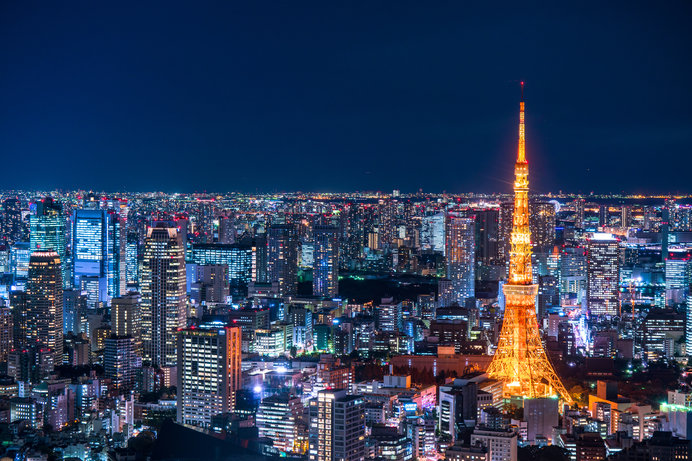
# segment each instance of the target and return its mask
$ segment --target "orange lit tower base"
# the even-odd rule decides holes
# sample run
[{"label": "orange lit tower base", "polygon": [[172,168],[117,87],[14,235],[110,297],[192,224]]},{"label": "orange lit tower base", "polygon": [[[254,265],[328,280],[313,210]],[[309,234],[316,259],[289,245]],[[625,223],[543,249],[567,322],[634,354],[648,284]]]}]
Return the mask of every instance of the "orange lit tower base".
[{"label": "orange lit tower base", "polygon": [[487,372],[490,377],[503,382],[505,397],[523,397],[527,398],[550,397],[559,397],[569,404],[574,403],[551,365],[541,341],[535,309],[535,300],[539,286],[532,283],[531,256],[528,197],[528,163],[525,156],[525,135],[523,89],[522,81],[522,100],[520,106],[519,142],[517,160],[515,166],[515,178],[514,189],[515,197],[512,232],[510,239],[510,256],[509,281],[503,288],[506,304],[502,328],[496,351]]}]

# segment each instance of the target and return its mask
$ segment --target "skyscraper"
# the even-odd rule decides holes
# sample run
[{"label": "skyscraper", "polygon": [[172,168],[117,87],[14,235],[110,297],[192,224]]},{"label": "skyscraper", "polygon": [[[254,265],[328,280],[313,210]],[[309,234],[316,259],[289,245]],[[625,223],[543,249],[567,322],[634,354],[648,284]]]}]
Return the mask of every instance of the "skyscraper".
[{"label": "skyscraper", "polygon": [[105,340],[104,359],[104,366],[105,376],[110,379],[113,386],[119,390],[133,389],[135,382],[135,374],[137,366],[141,364],[141,358],[136,355],[135,348],[134,338],[130,336],[120,336],[112,335]]},{"label": "skyscraper", "polygon": [[139,240],[137,232],[127,232],[126,251],[126,284],[138,285],[139,281]]},{"label": "skyscraper", "polygon": [[36,213],[30,216],[30,245],[31,251],[43,251],[52,250],[57,252],[61,260],[62,268],[63,283],[65,287],[70,285],[69,266],[67,263],[66,253],[65,220],[62,214],[62,206],[54,201],[51,197],[47,197],[36,204]]},{"label": "skyscraper", "polygon": [[587,259],[587,298],[588,308],[592,315],[619,315],[619,256],[618,252],[619,242],[609,234],[596,233],[588,242]]},{"label": "skyscraper", "polygon": [[294,295],[297,289],[298,243],[295,226],[291,224],[276,224],[269,227],[267,234],[267,270],[269,282],[277,282],[280,296]]},{"label": "skyscraper", "polygon": [[177,386],[178,392],[177,421],[181,424],[209,428],[213,416],[230,412],[235,408],[236,393],[241,387],[241,327],[228,327],[220,322],[202,323],[199,327],[182,329],[177,333],[178,351],[178,379]]},{"label": "skyscraper", "polygon": [[338,233],[338,228],[334,226],[317,225],[313,227],[314,245],[313,284],[313,295],[323,297],[335,297],[338,293],[339,246]]},{"label": "skyscraper", "polygon": [[307,434],[302,420],[303,406],[300,398],[287,394],[271,395],[261,401],[256,417],[256,423],[260,438],[268,438],[273,441],[273,446],[281,453],[297,453],[302,454],[304,450],[304,444]]},{"label": "skyscraper", "polygon": [[447,278],[452,282],[453,295],[457,303],[464,305],[466,299],[475,296],[475,225],[474,218],[462,217],[450,214],[447,218],[446,231]]},{"label": "skyscraper", "polygon": [[9,351],[13,349],[13,316],[12,309],[4,307],[0,308],[0,363],[7,363]]},{"label": "skyscraper", "polygon": [[572,399],[552,367],[542,343],[537,322],[535,304],[539,286],[532,283],[533,277],[531,259],[531,242],[528,195],[528,163],[526,159],[525,143],[524,104],[523,95],[520,105],[519,139],[517,158],[515,165],[514,200],[514,209],[508,283],[502,286],[506,302],[502,327],[496,351],[487,372],[490,377],[503,382],[503,391],[506,396],[517,396],[534,398],[541,397],[559,396],[567,402],[572,404]]},{"label": "skyscraper", "polygon": [[424,216],[421,221],[420,239],[421,247],[424,250],[436,251],[444,254],[445,250],[445,215],[440,213],[430,216]]},{"label": "skyscraper", "polygon": [[26,241],[25,225],[22,219],[22,210],[21,201],[17,198],[8,198],[3,201],[3,211],[2,232],[4,241],[11,244],[20,241]]},{"label": "skyscraper", "polygon": [[89,303],[92,308],[96,302],[106,302],[108,293],[107,264],[108,253],[107,248],[107,222],[108,218],[105,211],[93,209],[75,210],[73,217],[72,244],[74,286],[79,289],[89,291]]},{"label": "skyscraper", "polygon": [[348,395],[346,390],[323,390],[318,393],[317,402],[317,413],[311,422],[311,432],[316,435],[311,438],[313,444],[310,448],[310,461],[363,461],[365,457],[365,418],[364,401],[362,396]]},{"label": "skyscraper", "polygon": [[142,299],[141,303],[144,358],[156,366],[174,366],[177,360],[175,333],[176,329],[185,327],[186,315],[186,269],[182,241],[177,229],[173,223],[157,222],[154,226],[148,228],[144,246],[144,255],[142,267]]},{"label": "skyscraper", "polygon": [[142,340],[141,310],[139,294],[135,293],[131,293],[117,298],[113,298],[111,306],[111,328],[112,334],[118,337],[130,336],[133,340],[134,352],[141,356]]},{"label": "skyscraper", "polygon": [[29,265],[29,275],[27,284],[26,319],[26,330],[27,342],[31,344],[40,344],[51,349],[54,354],[54,363],[58,364],[62,363],[63,343],[63,291],[61,263],[58,253],[54,251],[37,251],[32,253]]}]

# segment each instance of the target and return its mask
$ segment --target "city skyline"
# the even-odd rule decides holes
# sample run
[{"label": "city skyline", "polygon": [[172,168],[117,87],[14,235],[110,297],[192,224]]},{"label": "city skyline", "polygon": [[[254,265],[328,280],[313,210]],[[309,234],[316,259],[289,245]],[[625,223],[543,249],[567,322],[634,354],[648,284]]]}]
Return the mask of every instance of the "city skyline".
[{"label": "city skyline", "polygon": [[[368,6],[279,6],[270,13],[250,4],[193,8],[174,5],[166,9],[165,21],[156,21],[161,10],[154,5],[138,7],[137,12],[100,5],[81,7],[4,5],[0,21],[4,46],[0,54],[7,66],[1,77],[0,143],[10,175],[3,187],[185,192],[217,190],[241,192],[386,190],[508,193],[510,172],[502,161],[513,151],[513,112],[520,80],[526,80],[527,122],[536,191],[663,193],[691,193],[683,176],[672,172],[692,168],[691,93],[687,86],[692,70],[688,57],[692,40],[683,18],[689,16],[689,4],[671,3],[656,10],[637,5],[584,5],[565,12],[558,8],[533,9],[506,3],[500,15],[490,15],[486,8],[450,5],[443,8]],[[21,163],[28,156],[34,160],[30,169]]]}]

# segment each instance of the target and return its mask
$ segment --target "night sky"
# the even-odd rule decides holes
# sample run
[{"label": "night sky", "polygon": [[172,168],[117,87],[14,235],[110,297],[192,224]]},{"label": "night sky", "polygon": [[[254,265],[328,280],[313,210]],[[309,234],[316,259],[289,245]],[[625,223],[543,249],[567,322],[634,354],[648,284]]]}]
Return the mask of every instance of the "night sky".
[{"label": "night sky", "polygon": [[653,2],[545,2],[539,6],[524,2],[343,2],[335,1],[141,2],[4,2],[0,4],[0,144],[2,164],[1,188],[82,188],[113,191],[281,191],[422,190],[432,192],[509,192],[516,146],[520,79],[526,81],[527,149],[534,191],[605,192],[692,192],[692,4],[688,1]]}]

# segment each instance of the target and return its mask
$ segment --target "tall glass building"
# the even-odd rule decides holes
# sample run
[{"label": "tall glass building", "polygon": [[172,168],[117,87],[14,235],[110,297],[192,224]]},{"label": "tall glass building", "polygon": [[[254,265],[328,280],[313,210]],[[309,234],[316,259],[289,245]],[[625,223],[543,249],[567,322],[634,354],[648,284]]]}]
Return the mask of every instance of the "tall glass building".
[{"label": "tall glass building", "polygon": [[184,328],[177,332],[177,353],[178,373],[177,387],[178,391],[177,420],[180,424],[209,428],[213,417],[220,414],[232,412],[235,406],[236,394],[241,387],[241,328],[227,326],[221,322],[202,323],[198,328]]},{"label": "tall glass building", "polygon": [[36,213],[30,216],[30,245],[31,251],[45,251],[52,250],[58,253],[62,264],[62,270],[63,284],[65,288],[69,287],[71,278],[67,262],[66,253],[65,220],[62,214],[62,206],[54,201],[51,197],[47,197],[36,204]]},{"label": "tall glass building", "polygon": [[619,311],[619,281],[620,275],[619,252],[619,241],[610,234],[596,233],[588,240],[587,263],[587,297],[588,309],[592,315],[605,315],[616,316]]},{"label": "tall glass building", "polygon": [[125,242],[123,238],[124,221],[117,210],[110,210],[83,209],[74,211],[73,220],[72,244],[74,284],[77,288],[84,289],[97,294],[97,300],[90,299],[89,304],[93,307],[95,301],[106,302],[111,298],[124,294],[126,285],[125,272]]},{"label": "tall glass building", "polygon": [[175,331],[179,328],[184,328],[186,323],[186,269],[182,239],[174,223],[158,222],[148,229],[144,244],[144,255],[142,264],[141,289],[142,339],[145,359],[155,366],[166,367],[175,366],[177,361]]},{"label": "tall glass building", "polygon": [[475,297],[475,219],[471,218],[448,215],[446,226],[446,243],[447,277],[451,282],[454,300],[463,306],[467,298]]},{"label": "tall glass building", "polygon": [[338,228],[334,226],[328,226],[318,225],[313,228],[314,243],[313,252],[313,295],[323,297],[335,297],[338,293],[339,247],[338,232]]},{"label": "tall glass building", "polygon": [[188,254],[188,262],[200,265],[224,265],[228,266],[228,279],[230,287],[233,292],[245,292],[242,294],[247,294],[247,286],[253,279],[253,251],[252,247],[240,244],[215,244],[203,243],[193,245],[191,250]]},{"label": "tall glass building", "polygon": [[26,319],[26,335],[28,344],[40,344],[51,349],[54,356],[54,363],[61,364],[63,351],[63,296],[61,262],[58,254],[54,251],[37,251],[32,253],[29,265],[29,275],[27,284],[26,305],[27,314]]}]

